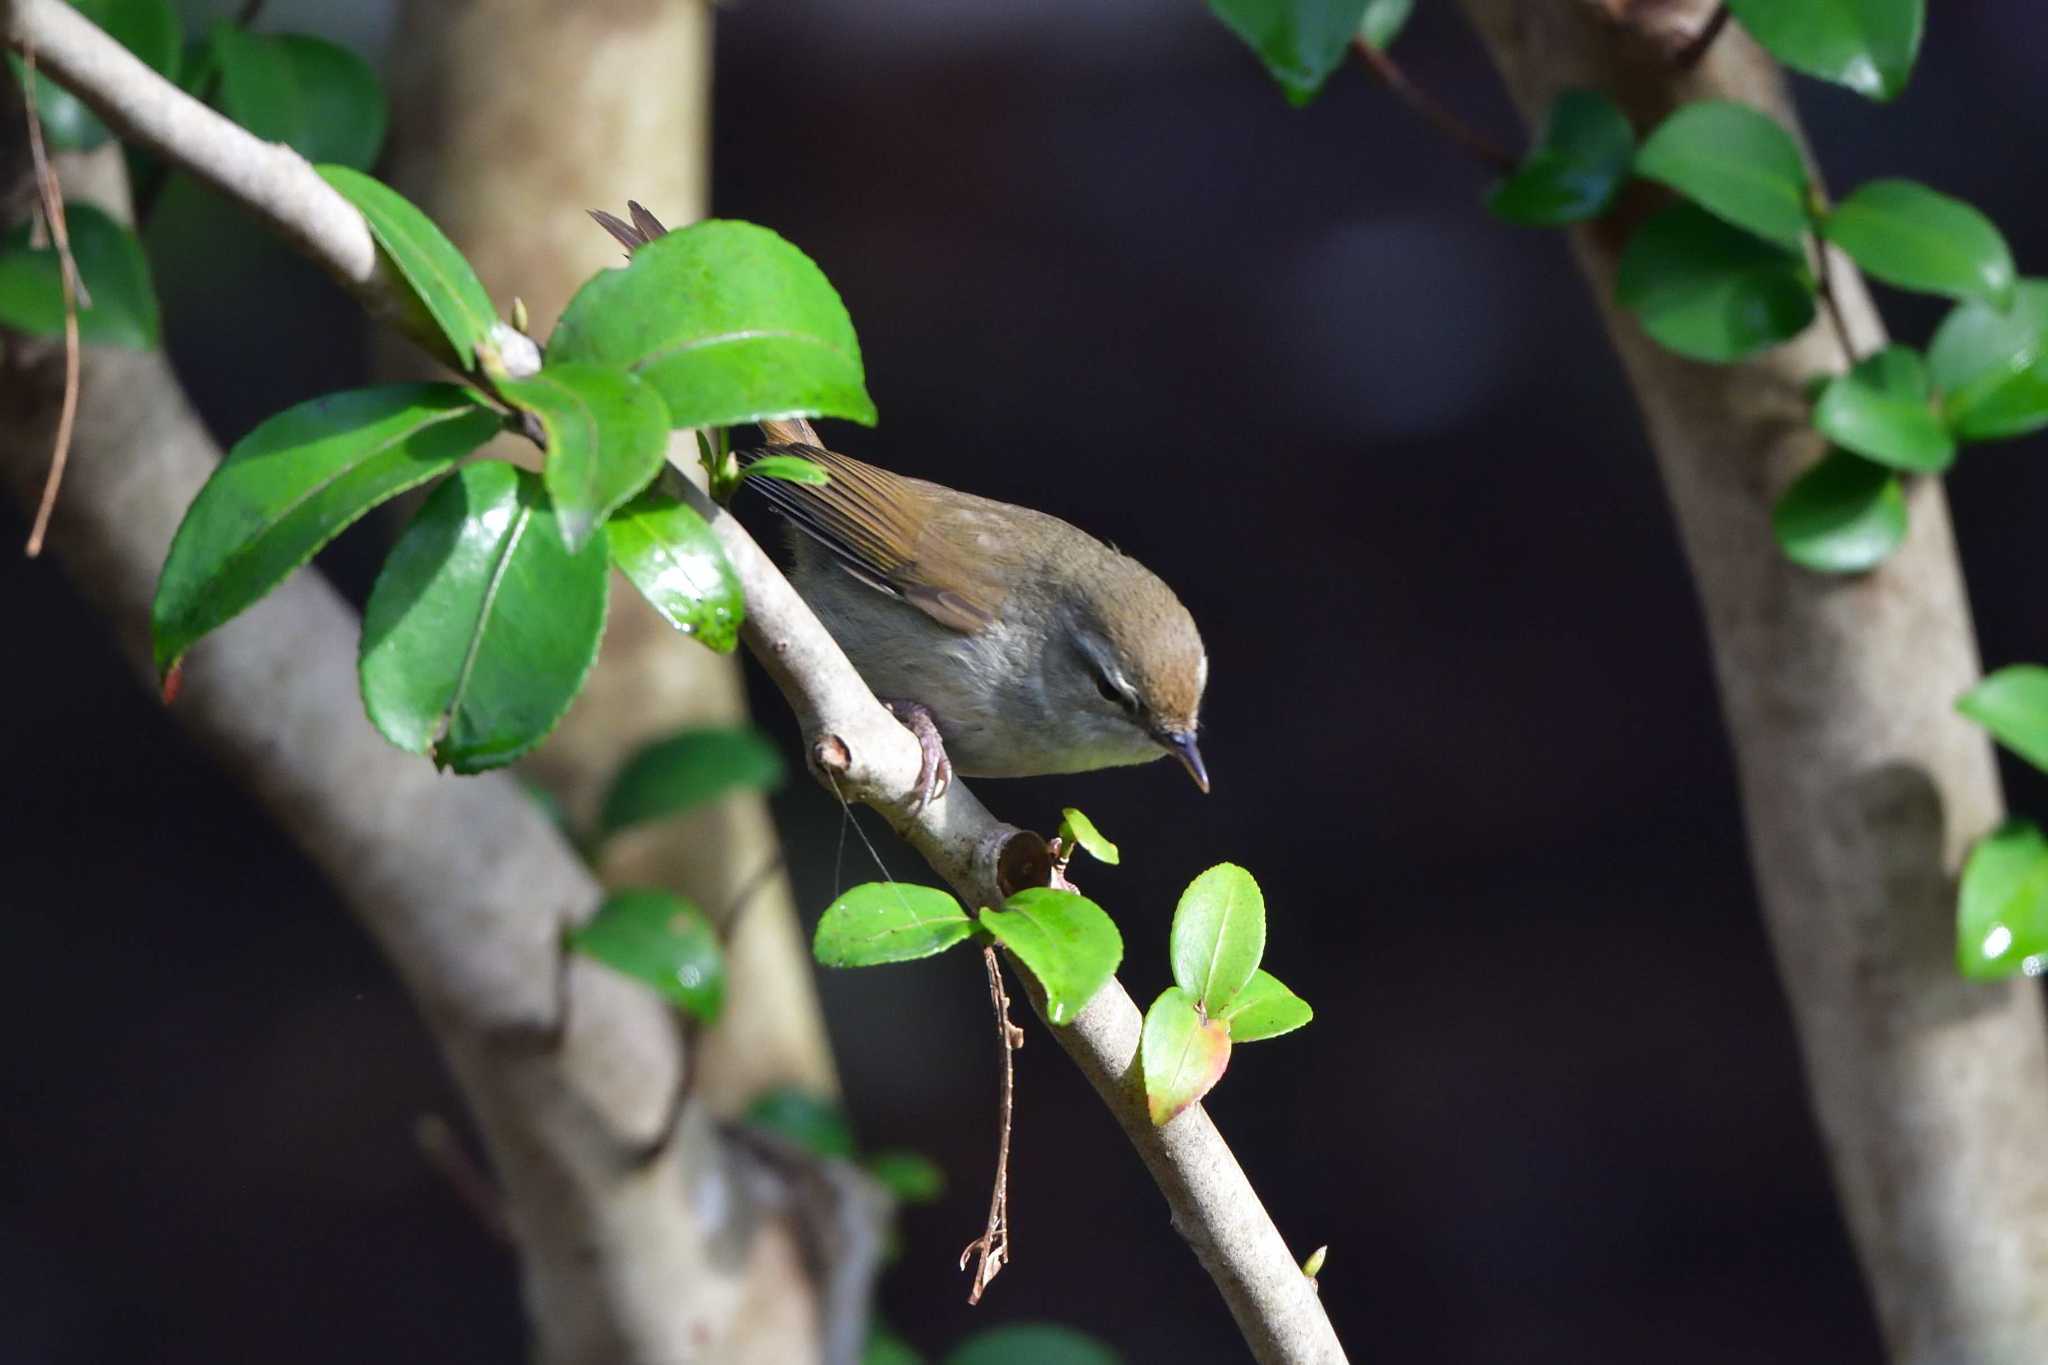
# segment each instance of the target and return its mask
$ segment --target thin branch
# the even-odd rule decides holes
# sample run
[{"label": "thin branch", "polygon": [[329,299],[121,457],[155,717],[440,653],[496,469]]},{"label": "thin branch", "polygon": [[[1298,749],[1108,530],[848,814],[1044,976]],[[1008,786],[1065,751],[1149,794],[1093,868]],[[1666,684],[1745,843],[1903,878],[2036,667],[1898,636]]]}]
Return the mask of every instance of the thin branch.
[{"label": "thin branch", "polygon": [[1698,65],[1705,57],[1730,20],[1731,12],[1727,4],[1723,3],[1718,5],[1707,21],[1695,36],[1673,55],[1673,65],[1680,70],[1686,70]]},{"label": "thin branch", "polygon": [[37,55],[32,43],[23,49],[23,80],[25,116],[36,181],[43,212],[60,265],[59,272],[64,317],[65,375],[60,411],[47,477],[24,551],[30,559],[40,555],[67,464],[79,399],[81,346],[78,312],[85,288],[70,246],[61,186],[49,162],[37,105]]},{"label": "thin branch", "polygon": [[1835,281],[1835,274],[1830,247],[1826,241],[1816,237],[1815,242],[1818,261],[1818,282],[1817,291],[1844,356],[1845,368],[1852,368],[1858,363],[1858,355],[1840,301]]},{"label": "thin branch", "polygon": [[1511,173],[1519,165],[1516,158],[1456,115],[1413,82],[1387,52],[1361,37],[1353,40],[1352,47],[1367,68],[1401,99],[1437,127],[1439,131],[1466,152],[1500,175]]},{"label": "thin branch", "polygon": [[970,1257],[978,1257],[968,1303],[977,1306],[984,1291],[1010,1259],[1009,1224],[1007,1209],[1007,1180],[1014,1111],[1014,1057],[1024,1038],[1009,1016],[1009,1003],[994,945],[984,945],[983,953],[996,1025],[1002,1068],[997,1159],[988,1217],[983,1234],[964,1249],[958,1263],[964,1272]]}]

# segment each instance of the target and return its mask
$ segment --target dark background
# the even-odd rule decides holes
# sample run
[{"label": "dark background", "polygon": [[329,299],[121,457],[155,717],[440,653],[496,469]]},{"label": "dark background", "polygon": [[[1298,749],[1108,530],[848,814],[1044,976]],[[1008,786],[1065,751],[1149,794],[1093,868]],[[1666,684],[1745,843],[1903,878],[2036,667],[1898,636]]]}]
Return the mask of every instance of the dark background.
[{"label": "dark background", "polygon": [[[1488,220],[1483,176],[1356,69],[1306,112],[1288,109],[1239,45],[1192,3],[743,0],[718,17],[715,211],[772,224],[811,253],[841,289],[861,334],[883,426],[828,432],[848,452],[1061,514],[1120,544],[1176,586],[1204,626],[1214,666],[1203,741],[1218,788],[1204,800],[1168,765],[982,788],[1004,817],[1051,829],[1061,804],[1083,804],[1126,853],[1083,879],[1124,924],[1127,986],[1143,1000],[1167,983],[1165,929],[1177,887],[1223,857],[1253,869],[1270,903],[1268,966],[1319,1009],[1309,1030],[1243,1051],[1209,1106],[1292,1245],[1331,1244],[1323,1294],[1354,1360],[1485,1362],[1876,1362],[1880,1350],[1803,1099],[1795,1044],[1757,915],[1697,611],[1634,411],[1561,240]],[[390,974],[317,878],[134,683],[56,568],[3,553],[0,588],[9,649],[0,755],[14,793],[0,830],[0,1362],[513,1360],[522,1348],[513,1266],[415,1156],[413,1118],[458,1108],[436,1054]],[[979,964],[960,956],[821,981],[861,1138],[930,1152],[953,1182],[945,1202],[908,1213],[883,1312],[934,1356],[977,1325],[1049,1317],[1092,1331],[1136,1362],[1240,1359],[1230,1322],[1119,1133],[1042,1035],[1020,1056],[1012,1266],[975,1311],[952,1259],[981,1223],[992,1154],[995,1075]],[[1975,201],[2003,225],[2024,268],[2045,261],[2038,6],[1934,5],[1921,71],[1891,108],[1808,82],[1798,92],[1831,182],[1911,174]],[[178,363],[224,442],[289,402],[362,379],[365,348],[347,304],[252,230],[175,191],[149,233]],[[2036,585],[2042,442],[1974,449],[1950,481],[1988,662],[2048,656]],[[1396,50],[1416,78],[1505,142],[1520,138],[1483,53],[1444,0],[1427,0]],[[806,917],[873,868],[827,796],[800,782],[777,797]],[[382,51],[383,7],[305,2],[272,15]],[[1887,295],[1893,330],[1921,342],[1939,308]],[[332,567],[359,594],[377,553],[361,533]],[[2018,807],[2048,810],[2048,791],[2007,769]],[[788,716],[755,679],[763,724],[787,740]]]}]

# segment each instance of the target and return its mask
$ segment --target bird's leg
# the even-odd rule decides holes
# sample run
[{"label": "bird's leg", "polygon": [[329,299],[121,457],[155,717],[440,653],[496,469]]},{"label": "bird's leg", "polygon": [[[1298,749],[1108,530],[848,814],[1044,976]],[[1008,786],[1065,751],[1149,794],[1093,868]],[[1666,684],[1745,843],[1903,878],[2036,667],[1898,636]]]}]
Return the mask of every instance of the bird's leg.
[{"label": "bird's leg", "polygon": [[949,787],[953,776],[953,770],[933,715],[927,707],[915,701],[884,698],[882,703],[918,740],[922,755],[917,787],[918,797],[914,810],[920,812]]}]

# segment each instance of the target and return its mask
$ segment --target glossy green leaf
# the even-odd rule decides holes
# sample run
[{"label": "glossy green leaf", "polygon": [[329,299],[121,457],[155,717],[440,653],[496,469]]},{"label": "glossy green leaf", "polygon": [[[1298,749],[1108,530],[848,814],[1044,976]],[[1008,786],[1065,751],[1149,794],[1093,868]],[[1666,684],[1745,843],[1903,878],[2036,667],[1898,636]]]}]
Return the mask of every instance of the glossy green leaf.
[{"label": "glossy green leaf", "polygon": [[814,958],[824,966],[855,967],[907,961],[936,955],[971,935],[975,923],[948,892],[934,888],[892,882],[863,884],[844,893],[827,907],[814,934]]},{"label": "glossy green leaf", "polygon": [[265,140],[287,144],[309,160],[367,170],[377,159],[389,121],[386,99],[372,68],[352,51],[321,39],[301,34],[259,34],[223,21],[211,31],[211,49],[219,75],[218,101],[222,111]]},{"label": "glossy green leaf", "polygon": [[1366,0],[1364,11],[1360,18],[1357,33],[1358,38],[1373,47],[1384,51],[1397,38],[1412,14],[1413,0]]},{"label": "glossy green leaf", "polygon": [[497,391],[511,404],[535,415],[546,437],[544,481],[568,545],[578,549],[606,517],[647,486],[664,465],[667,442],[667,413],[661,397],[630,374],[600,366],[570,362],[549,365],[527,379],[499,378]]},{"label": "glossy green leaf", "polygon": [[553,729],[579,690],[597,653],[607,606],[606,550],[601,536],[574,554],[567,550],[538,476],[495,460],[466,465],[438,487],[397,541],[374,585],[365,609],[360,674],[366,712],[386,739],[406,750],[431,754],[437,765],[468,773],[504,765],[534,747]]},{"label": "glossy green leaf", "polygon": [[1020,1323],[1006,1325],[974,1334],[946,1357],[944,1365],[1122,1365],[1121,1358],[1106,1346],[1073,1329],[1053,1324]]},{"label": "glossy green leaf", "polygon": [[1313,1020],[1313,1012],[1308,1004],[1267,972],[1259,969],[1221,1017],[1227,1024],[1233,1044],[1263,1040],[1296,1030]]},{"label": "glossy green leaf", "polygon": [[1069,848],[1078,847],[1086,851],[1095,859],[1106,864],[1115,865],[1120,862],[1120,853],[1116,845],[1103,835],[1088,816],[1076,808],[1065,808],[1062,813],[1062,821],[1058,834],[1063,846]]},{"label": "glossy green leaf", "polygon": [[385,500],[445,473],[499,430],[500,418],[460,387],[447,384],[404,384],[336,394],[302,403],[267,420],[233,446],[188,508],[171,545],[152,607],[153,652],[157,669],[164,673],[200,638],[250,607],[347,527]]},{"label": "glossy green leaf", "polygon": [[1805,165],[1794,139],[1772,118],[1750,107],[1726,101],[1705,101],[1684,105],[1665,119],[1638,151],[1634,163],[1637,174],[1666,184],[1725,221],[1792,249],[1800,248],[1807,230],[1810,187]]},{"label": "glossy green leaf", "polygon": [[1866,183],[1835,207],[1825,219],[1822,232],[1871,276],[1901,288],[1965,299],[1978,298],[2000,309],[2010,307],[2017,277],[2010,249],[1994,224],[1971,205],[1913,181],[1893,179]]},{"label": "glossy green leaf", "polygon": [[942,1169],[929,1158],[918,1152],[899,1149],[877,1151],[865,1158],[862,1164],[870,1175],[899,1201],[908,1204],[924,1204],[934,1202],[944,1193],[945,1179]]},{"label": "glossy green leaf", "polygon": [[717,932],[705,914],[684,898],[661,889],[627,889],[611,892],[592,919],[570,932],[572,946],[617,971],[650,985],[686,1013],[706,1023],[717,1020],[727,987],[724,955]]},{"label": "glossy green leaf", "polygon": [[1957,710],[1989,731],[1994,738],[2038,768],[2048,772],[2048,669],[2037,664],[2012,665],[1992,673],[1956,702]]},{"label": "glossy green leaf", "polygon": [[980,910],[979,922],[1029,970],[1044,992],[1048,1020],[1055,1025],[1069,1024],[1111,977],[1122,959],[1123,943],[1114,922],[1095,903],[1074,892],[1043,887],[1026,889],[1009,897],[1001,910]]},{"label": "glossy green leaf", "polygon": [[1924,21],[1925,0],[1729,0],[1729,8],[1748,31],[1783,64],[1882,101],[1895,97],[1905,87],[1919,49]]},{"label": "glossy green leaf", "polygon": [[1141,1037],[1140,1060],[1150,1117],[1155,1126],[1162,1126],[1205,1095],[1221,1077],[1228,1064],[1231,1044],[1229,1025],[1220,1018],[1204,1018],[1198,1011],[1195,995],[1175,985],[1162,992],[1145,1014]]},{"label": "glossy green leaf", "polygon": [[817,1156],[851,1158],[856,1150],[854,1135],[844,1112],[831,1100],[793,1086],[783,1086],[764,1092],[751,1102],[744,1114],[747,1123],[776,1133]]},{"label": "glossy green leaf", "polygon": [[1255,973],[1264,951],[1266,930],[1264,896],[1247,870],[1226,861],[1207,870],[1192,881],[1181,896],[1171,925],[1169,950],[1174,979],[1209,1015],[1224,1013]]},{"label": "glossy green leaf", "polygon": [[745,612],[741,584],[710,527],[692,507],[655,486],[613,514],[606,527],[612,561],[663,618],[680,631],[723,653],[732,650]]},{"label": "glossy green leaf", "polygon": [[1976,843],[1966,861],[1960,888],[1957,928],[1957,966],[1964,976],[1975,979],[1996,979],[2020,973],[2039,975],[2048,968],[2048,841],[2033,823],[2014,819]]},{"label": "glossy green leaf", "polygon": [[607,835],[646,821],[672,817],[739,791],[767,791],[781,785],[785,768],[778,750],[758,732],[744,728],[702,728],[685,730],[643,747],[629,759],[606,794],[600,819],[600,832]]},{"label": "glossy green leaf", "polygon": [[[82,343],[150,350],[159,344],[159,306],[146,256],[136,235],[91,204],[66,203],[70,247],[91,303],[79,300],[79,333]],[[64,335],[64,307],[60,257],[53,246],[30,247],[29,227],[25,223],[0,240],[0,326],[49,338]]]},{"label": "glossy green leaf", "polygon": [[1518,169],[1491,192],[1488,208],[1503,220],[1526,226],[1551,227],[1596,217],[1605,212],[1630,173],[1635,150],[1633,129],[1611,98],[1598,91],[1568,90],[1556,96],[1536,143]]},{"label": "glossy green leaf", "polygon": [[[161,75],[176,81],[184,42],[178,18],[168,0],[68,0],[72,7]],[[52,79],[47,69],[39,64],[36,79],[36,103],[48,149],[87,151],[104,143],[112,134],[86,105]],[[18,80],[22,77],[22,59],[10,53],[8,59]]]},{"label": "glossy green leaf", "polygon": [[1256,54],[1292,104],[1303,105],[1313,98],[1333,71],[1342,63],[1352,39],[1360,34],[1367,10],[1366,0],[1208,0],[1211,11]]},{"label": "glossy green leaf", "polygon": [[395,191],[371,177],[345,165],[317,165],[316,170],[363,214],[377,243],[410,286],[417,300],[441,330],[466,368],[475,366],[476,346],[488,338],[497,319],[488,294],[466,259],[426,215]]},{"label": "glossy green leaf", "polygon": [[743,478],[774,478],[796,483],[814,486],[824,486],[830,484],[830,476],[825,467],[815,461],[796,456],[784,455],[767,455],[750,461],[741,471]]},{"label": "glossy green leaf", "polygon": [[1698,360],[1726,363],[1797,336],[1814,319],[1814,281],[1805,260],[1798,254],[1729,225],[1693,204],[1680,202],[1666,208],[1639,228],[1625,249],[1618,268],[1617,297],[1654,339],[1673,351]]},{"label": "glossy green leaf", "polygon": [[796,247],[765,228],[742,222],[711,220],[669,233],[636,251],[627,265],[598,272],[570,301],[548,344],[550,361],[589,361],[632,370],[663,395],[672,427],[709,427],[795,416],[838,416],[872,425],[875,409],[866,392],[858,340],[839,296],[816,265]]},{"label": "glossy green leaf", "polygon": [[1933,384],[1942,397],[1942,412],[1951,430],[1960,440],[1977,441],[2017,437],[2048,427],[2048,280],[2024,279],[2019,281],[2011,310],[2001,310],[1976,300],[1957,304],[1937,330],[1928,349],[1928,367]]},{"label": "glossy green leaf", "polygon": [[1912,472],[1942,472],[1953,462],[1956,441],[1934,408],[1926,369],[1917,353],[1908,347],[1892,346],[1858,363],[1850,373],[1832,378],[1815,403],[1813,425],[1836,444],[1884,465]]},{"label": "glossy green leaf", "polygon": [[1896,549],[1907,531],[1907,510],[1899,479],[1889,471],[1847,451],[1832,450],[1787,489],[1773,509],[1771,526],[1781,548],[1791,561],[1820,572],[1849,573],[1871,569]]}]

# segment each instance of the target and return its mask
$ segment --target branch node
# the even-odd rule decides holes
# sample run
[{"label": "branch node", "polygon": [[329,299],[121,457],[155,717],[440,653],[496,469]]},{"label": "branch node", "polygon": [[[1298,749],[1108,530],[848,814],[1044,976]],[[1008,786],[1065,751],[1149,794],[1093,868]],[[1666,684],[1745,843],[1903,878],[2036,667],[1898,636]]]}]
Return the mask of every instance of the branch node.
[{"label": "branch node", "polygon": [[839,736],[825,732],[815,739],[811,748],[811,759],[813,766],[821,772],[842,776],[850,770],[851,756],[849,748]]},{"label": "branch node", "polygon": [[985,840],[977,862],[994,865],[994,884],[1001,895],[1007,897],[1022,889],[1054,885],[1055,862],[1053,852],[1044,837],[1030,831],[1010,829],[993,831]]}]

